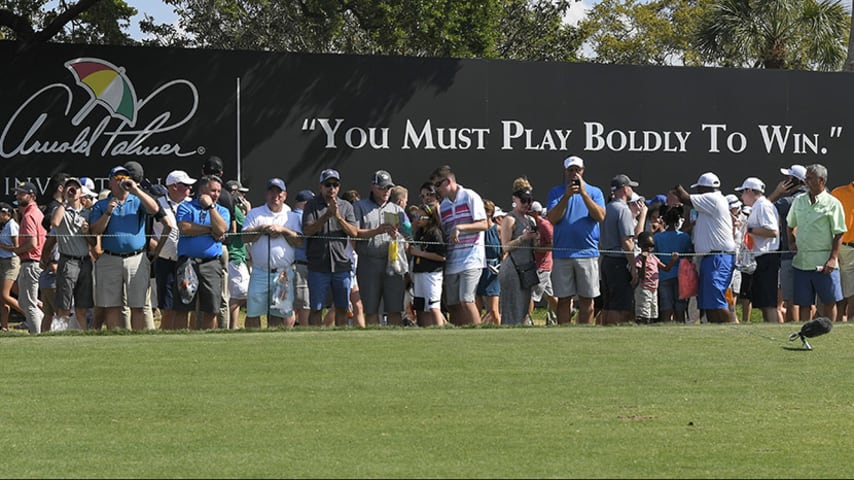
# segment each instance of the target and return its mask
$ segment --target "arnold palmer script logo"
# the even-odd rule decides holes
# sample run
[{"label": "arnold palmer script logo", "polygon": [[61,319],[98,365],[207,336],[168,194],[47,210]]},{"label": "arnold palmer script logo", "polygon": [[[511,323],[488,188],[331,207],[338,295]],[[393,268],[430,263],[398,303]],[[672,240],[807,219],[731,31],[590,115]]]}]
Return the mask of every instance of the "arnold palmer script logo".
[{"label": "arnold palmer script logo", "polygon": [[[182,79],[169,81],[142,99],[138,99],[136,91],[124,69],[104,60],[95,58],[78,58],[65,63],[76,81],[74,88],[62,83],[49,84],[36,92],[23,102],[9,119],[0,136],[0,158],[10,158],[20,155],[55,153],[108,157],[132,156],[139,157],[173,156],[182,157],[205,153],[204,147],[186,150],[176,143],[157,142],[156,135],[177,129],[192,119],[198,108],[198,91],[193,83]],[[42,127],[51,116],[59,116],[60,112],[38,110],[38,105],[47,105],[53,101],[64,107],[61,113],[67,119],[71,114],[74,94],[88,93],[88,100],[70,119],[71,126],[64,138],[48,138]],[[145,111],[147,105],[165,92],[169,92],[169,110],[157,112]],[[186,112],[175,117],[174,111]],[[141,126],[140,118],[147,119]],[[191,103],[182,104],[182,98]],[[87,123],[81,128],[84,119]]]}]

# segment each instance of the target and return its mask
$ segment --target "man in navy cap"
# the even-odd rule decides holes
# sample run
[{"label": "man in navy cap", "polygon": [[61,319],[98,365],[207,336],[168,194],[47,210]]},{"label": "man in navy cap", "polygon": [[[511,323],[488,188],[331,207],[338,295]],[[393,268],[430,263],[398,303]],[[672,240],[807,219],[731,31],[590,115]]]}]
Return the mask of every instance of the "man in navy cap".
[{"label": "man in navy cap", "polygon": [[[266,315],[268,327],[293,326],[294,272],[293,266],[295,255],[294,248],[302,243],[300,222],[296,216],[290,215],[285,203],[287,191],[285,182],[279,178],[268,179],[264,204],[250,210],[244,223],[242,239],[250,245],[250,254],[253,261],[253,268],[249,280],[245,327],[250,328],[261,328],[261,315]],[[284,296],[279,298],[273,298],[277,288]]]},{"label": "man in navy cap", "polygon": [[144,253],[146,249],[146,236],[145,232],[147,216],[154,215],[160,210],[157,201],[143,191],[124,166],[116,166],[110,171],[109,178],[110,195],[93,206],[89,221],[91,234],[102,235],[101,244],[104,252],[95,263],[95,279],[96,286],[95,305],[105,309],[105,322],[109,328],[125,328],[124,322],[120,322],[122,305],[131,309],[131,329],[140,330],[146,327],[144,309],[150,284],[150,264]]},{"label": "man in navy cap", "polygon": [[340,175],[335,169],[324,169],[320,176],[320,194],[305,204],[303,216],[303,231],[305,235],[311,310],[308,322],[314,326],[320,326],[322,321],[321,314],[328,292],[332,290],[336,326],[347,326],[351,278],[353,264],[347,251],[348,237],[357,237],[359,229],[352,204],[338,197],[341,184]]}]

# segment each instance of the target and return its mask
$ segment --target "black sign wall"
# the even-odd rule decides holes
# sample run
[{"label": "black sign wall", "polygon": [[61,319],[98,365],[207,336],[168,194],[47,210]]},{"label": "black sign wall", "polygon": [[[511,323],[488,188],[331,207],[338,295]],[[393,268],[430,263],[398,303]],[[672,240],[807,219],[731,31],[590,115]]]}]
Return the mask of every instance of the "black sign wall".
[{"label": "black sign wall", "polygon": [[411,188],[410,200],[417,201],[417,188],[438,165],[451,164],[460,183],[508,208],[513,178],[524,175],[533,182],[535,196],[543,202],[549,189],[562,182],[562,160],[572,153],[585,159],[587,181],[605,189],[611,176],[623,172],[642,184],[638,191],[649,196],[664,192],[675,183],[692,184],[703,171],[715,171],[729,193],[746,176],[759,176],[772,188],[780,179],[779,169],[794,164],[821,163],[829,167],[831,187],[850,181],[854,131],[849,114],[854,106],[854,75],[831,73],[384,57],[233,52],[135,47],[102,47],[49,44],[16,57],[13,43],[0,42],[0,197],[9,197],[16,180],[31,179],[46,189],[48,176],[58,171],[103,179],[111,167],[135,159],[145,166],[148,177],[156,181],[179,167],[196,176],[203,161],[213,154],[225,160],[227,180],[240,175],[258,204],[267,177],[284,177],[292,196],[301,188],[317,189],[319,171],[331,167],[340,170],[344,187],[366,192],[373,170],[387,169],[397,183]]}]

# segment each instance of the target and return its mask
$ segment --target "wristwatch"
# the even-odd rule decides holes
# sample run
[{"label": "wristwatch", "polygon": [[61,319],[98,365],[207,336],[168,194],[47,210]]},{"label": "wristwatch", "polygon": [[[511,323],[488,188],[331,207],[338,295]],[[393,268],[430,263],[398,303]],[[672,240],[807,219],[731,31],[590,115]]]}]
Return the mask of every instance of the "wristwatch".
[{"label": "wristwatch", "polygon": [[213,204],[208,205],[210,206],[204,207],[205,212],[206,211],[213,210],[214,206]]}]

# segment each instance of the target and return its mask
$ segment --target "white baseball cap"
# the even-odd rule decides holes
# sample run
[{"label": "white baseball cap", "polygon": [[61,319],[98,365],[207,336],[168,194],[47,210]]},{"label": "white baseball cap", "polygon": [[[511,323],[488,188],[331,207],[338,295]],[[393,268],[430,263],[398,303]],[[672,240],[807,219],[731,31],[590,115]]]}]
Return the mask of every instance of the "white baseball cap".
[{"label": "white baseball cap", "polygon": [[584,167],[584,163],[583,159],[577,156],[568,156],[564,161],[564,169],[568,169],[573,166],[576,166],[583,169]]},{"label": "white baseball cap", "polygon": [[691,188],[695,188],[699,186],[715,188],[720,188],[720,181],[717,175],[711,172],[706,172],[700,176],[695,184],[691,185]]},{"label": "white baseball cap", "polygon": [[729,194],[725,196],[725,198],[729,205],[729,209],[739,208],[743,205],[736,195],[733,194]]},{"label": "white baseball cap", "polygon": [[789,169],[781,168],[780,171],[783,175],[792,176],[797,178],[802,181],[805,181],[806,172],[806,168],[802,165],[794,164]]},{"label": "white baseball cap", "polygon": [[185,171],[181,170],[176,170],[169,173],[166,179],[166,186],[170,186],[177,183],[181,183],[187,185],[193,185],[197,180],[190,177]]},{"label": "white baseball cap", "polygon": [[531,205],[531,211],[538,213],[542,213],[544,209],[542,205],[539,201],[534,201]]},{"label": "white baseball cap", "polygon": [[736,191],[742,191],[748,189],[765,193],[765,184],[759,179],[755,177],[747,177],[741,186],[734,189]]}]

